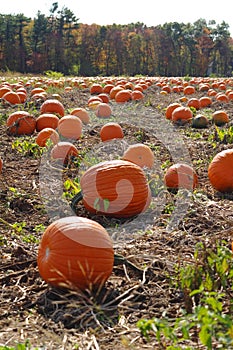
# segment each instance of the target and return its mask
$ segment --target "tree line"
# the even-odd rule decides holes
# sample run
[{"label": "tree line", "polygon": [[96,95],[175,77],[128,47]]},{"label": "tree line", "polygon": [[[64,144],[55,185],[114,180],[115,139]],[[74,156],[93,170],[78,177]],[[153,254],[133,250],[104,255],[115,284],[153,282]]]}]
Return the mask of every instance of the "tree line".
[{"label": "tree line", "polygon": [[183,23],[171,22],[160,25],[149,27],[139,22],[125,25],[115,24],[105,26],[96,24],[89,25],[80,23],[74,13],[66,7],[59,9],[59,4],[53,3],[48,16],[39,11],[33,19],[20,14],[15,15],[9,14],[0,14],[0,71],[4,72],[8,70],[23,73],[40,74],[50,70],[63,73],[65,75],[96,76],[124,75],[133,76],[139,74],[153,76],[205,76],[209,75],[224,76],[231,76],[233,69],[233,42],[229,30],[229,25],[224,21],[219,25],[213,20],[208,22],[201,18],[193,23]]}]

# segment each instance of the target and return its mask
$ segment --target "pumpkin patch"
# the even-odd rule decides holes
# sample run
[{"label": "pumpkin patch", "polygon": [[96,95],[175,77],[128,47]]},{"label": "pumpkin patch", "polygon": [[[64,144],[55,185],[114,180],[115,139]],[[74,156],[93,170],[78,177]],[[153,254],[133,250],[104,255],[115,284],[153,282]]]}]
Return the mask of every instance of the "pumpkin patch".
[{"label": "pumpkin patch", "polygon": [[[212,312],[212,298],[224,294],[217,302],[224,306],[224,327],[227,327],[232,281],[231,261],[232,257],[232,212],[233,176],[232,149],[233,139],[232,116],[232,79],[205,77],[153,77],[137,75],[130,77],[105,77],[101,75],[97,77],[25,77],[1,78],[0,91],[23,93],[21,103],[14,105],[1,98],[0,135],[0,198],[1,292],[3,316],[0,320],[0,324],[5,343],[12,346],[28,337],[39,342],[41,336],[44,343],[39,347],[56,348],[94,347],[120,345],[155,348],[171,346],[182,337],[182,332],[168,344],[166,337],[162,335],[164,343],[159,345],[152,328],[146,344],[135,327],[151,326],[150,320],[170,328],[161,315],[161,311],[183,326],[184,308],[188,316],[200,311]],[[186,345],[195,348],[202,346],[196,336],[191,339],[185,339]],[[229,101],[217,100],[224,93]],[[195,289],[199,294],[188,297]],[[221,347],[214,338],[214,346]],[[199,332],[200,322],[194,331]]]}]

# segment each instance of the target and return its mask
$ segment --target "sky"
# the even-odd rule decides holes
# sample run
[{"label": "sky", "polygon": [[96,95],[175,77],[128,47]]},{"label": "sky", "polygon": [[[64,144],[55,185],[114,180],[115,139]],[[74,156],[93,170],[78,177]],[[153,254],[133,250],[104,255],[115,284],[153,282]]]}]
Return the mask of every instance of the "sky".
[{"label": "sky", "polygon": [[26,16],[32,18],[37,15],[38,10],[45,15],[49,15],[49,10],[54,2],[58,2],[59,10],[64,6],[71,10],[78,19],[80,23],[89,24],[97,23],[101,25],[114,24],[126,24],[140,22],[148,26],[153,26],[166,23],[167,22],[192,23],[201,18],[205,19],[208,23],[209,20],[215,20],[218,25],[223,21],[229,24],[229,30],[233,38],[233,18],[231,9],[232,1],[228,0],[223,1],[223,3],[219,2],[215,5],[213,0],[196,0],[192,3],[186,0],[163,0],[159,1],[153,0],[119,0],[115,1],[105,0],[40,0],[9,0],[5,1],[1,1],[0,10],[0,14],[15,14],[22,13]]}]

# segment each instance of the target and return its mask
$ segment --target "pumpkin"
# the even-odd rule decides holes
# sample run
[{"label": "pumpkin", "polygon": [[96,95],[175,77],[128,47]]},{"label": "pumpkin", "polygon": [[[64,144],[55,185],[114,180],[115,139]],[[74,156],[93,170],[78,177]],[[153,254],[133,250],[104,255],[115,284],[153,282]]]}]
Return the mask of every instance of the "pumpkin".
[{"label": "pumpkin", "polygon": [[220,152],[215,155],[213,159],[210,163],[208,169],[208,176],[211,184],[217,191],[222,192],[232,192],[233,190],[233,149],[228,149]]},{"label": "pumpkin", "polygon": [[51,150],[51,156],[53,159],[57,159],[62,161],[65,165],[69,161],[70,157],[74,156],[78,156],[78,150],[75,145],[74,145],[70,142],[64,141],[60,141],[56,145],[55,144]]},{"label": "pumpkin", "polygon": [[3,100],[13,105],[16,105],[21,103],[20,97],[19,96],[16,92],[12,91],[9,91],[5,93],[2,97]]},{"label": "pumpkin", "polygon": [[190,95],[195,93],[196,91],[195,87],[191,85],[188,85],[184,87],[183,91],[184,95]]},{"label": "pumpkin", "polygon": [[75,116],[79,117],[79,118],[82,122],[84,124],[88,124],[90,121],[90,116],[88,112],[85,108],[77,107],[79,108],[74,108],[70,113],[71,115],[75,115]]},{"label": "pumpkin", "polygon": [[105,103],[104,104],[103,102],[98,104],[96,109],[95,112],[96,116],[102,118],[107,118],[111,116],[112,112],[111,106],[109,104]]},{"label": "pumpkin", "polygon": [[205,128],[207,127],[209,122],[207,117],[205,115],[201,114],[197,114],[192,120],[192,127],[197,128]]},{"label": "pumpkin", "polygon": [[142,100],[144,97],[144,95],[142,91],[138,90],[137,91],[136,89],[132,91],[131,94],[131,99],[135,101],[140,100]]},{"label": "pumpkin", "polygon": [[167,119],[171,119],[172,117],[172,113],[177,107],[181,107],[183,105],[179,104],[181,103],[175,102],[170,104],[166,107],[165,114],[165,115]]},{"label": "pumpkin", "polygon": [[81,137],[82,131],[82,121],[77,116],[73,115],[65,115],[59,120],[57,129],[60,135],[61,135],[66,138],[70,139],[77,140]]},{"label": "pumpkin", "polygon": [[100,137],[102,141],[106,141],[114,139],[120,139],[124,137],[124,133],[122,128],[119,123],[114,122],[110,122],[103,125],[100,130]]},{"label": "pumpkin", "polygon": [[125,218],[140,214],[147,209],[150,203],[151,197],[150,189],[145,175],[142,169],[137,165],[131,162],[123,160],[109,160],[94,165],[85,171],[80,180],[80,184],[82,193],[83,203],[86,209],[91,213],[103,214],[107,216]]},{"label": "pumpkin", "polygon": [[198,98],[192,98],[188,100],[187,105],[189,107],[194,107],[197,111],[200,107],[200,103]]},{"label": "pumpkin", "polygon": [[103,88],[101,84],[97,83],[93,83],[90,88],[90,93],[93,94],[99,94],[103,92]]},{"label": "pumpkin", "polygon": [[219,93],[221,94],[217,94],[215,97],[218,102],[225,103],[229,102],[229,99],[227,95],[223,93]]},{"label": "pumpkin", "polygon": [[7,133],[10,135],[30,135],[34,133],[36,126],[36,119],[29,112],[25,111],[15,111],[8,116],[6,124],[7,126]]},{"label": "pumpkin", "polygon": [[172,117],[171,118],[174,123],[181,123],[183,124],[191,121],[193,116],[193,114],[190,108],[188,107],[182,106],[174,109],[172,113]]},{"label": "pumpkin", "polygon": [[208,107],[212,104],[212,100],[211,98],[207,96],[204,96],[199,99],[200,108],[203,108]]},{"label": "pumpkin", "polygon": [[[46,99],[42,104],[40,108],[40,112],[41,114],[46,113],[54,113],[59,115],[60,116],[64,116],[65,114],[65,109],[63,105],[59,100],[55,99]],[[37,94],[33,95],[36,96]]]},{"label": "pumpkin", "polygon": [[38,132],[45,128],[51,128],[56,129],[58,125],[59,118],[57,115],[50,113],[44,113],[40,115],[39,115],[36,120],[36,129]]},{"label": "pumpkin", "polygon": [[112,241],[105,228],[98,223],[90,219],[76,216],[72,216],[59,219],[55,221],[47,227],[42,236],[39,247],[37,257],[37,263],[40,275],[44,280],[52,286],[73,289],[78,289],[82,291],[101,288],[110,276],[113,269],[114,257],[114,253]]},{"label": "pumpkin", "polygon": [[51,140],[53,144],[57,144],[59,141],[59,135],[56,130],[55,130],[52,128],[43,128],[37,135],[35,140],[37,144],[41,147],[45,147],[46,145],[47,140],[49,139]]},{"label": "pumpkin", "polygon": [[2,98],[5,93],[12,91],[12,89],[8,86],[1,86],[0,89],[0,98]]},{"label": "pumpkin", "polygon": [[125,151],[123,155],[122,159],[133,162],[143,168],[144,167],[151,168],[153,167],[155,158],[153,153],[149,146],[146,145],[141,143],[136,143],[138,144],[133,144],[128,147]]},{"label": "pumpkin", "polygon": [[107,103],[109,103],[109,95],[105,93],[101,93],[97,96],[100,98],[101,98],[102,102]]},{"label": "pumpkin", "polygon": [[191,190],[197,187],[198,183],[198,178],[196,173],[193,168],[189,165],[184,163],[178,163],[171,165],[166,171],[164,177],[164,181],[167,188],[171,189],[175,189],[184,188],[190,190]]},{"label": "pumpkin", "polygon": [[212,115],[212,119],[215,124],[215,125],[220,126],[221,126],[229,122],[230,121],[229,118],[228,114],[224,111],[222,110],[219,110],[215,111]]},{"label": "pumpkin", "polygon": [[119,91],[118,91],[115,96],[115,101],[119,103],[122,103],[127,102],[131,100],[131,90],[127,89],[123,89]]},{"label": "pumpkin", "polygon": [[3,165],[3,161],[1,157],[0,158],[0,173],[1,175]]}]

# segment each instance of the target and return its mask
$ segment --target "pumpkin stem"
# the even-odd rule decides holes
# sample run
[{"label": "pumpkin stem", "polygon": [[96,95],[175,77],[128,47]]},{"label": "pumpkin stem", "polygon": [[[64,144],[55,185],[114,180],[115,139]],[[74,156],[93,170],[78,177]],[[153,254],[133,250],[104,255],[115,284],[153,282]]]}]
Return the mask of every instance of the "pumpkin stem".
[{"label": "pumpkin stem", "polygon": [[75,207],[79,201],[81,201],[83,199],[83,195],[81,190],[76,194],[75,195],[72,199],[71,204],[71,206],[70,204],[72,210],[75,211]]},{"label": "pumpkin stem", "polygon": [[121,265],[125,265],[127,266],[136,272],[140,273],[144,273],[142,272],[145,271],[139,268],[135,265],[129,261],[123,256],[122,255],[114,254],[114,266]]}]

